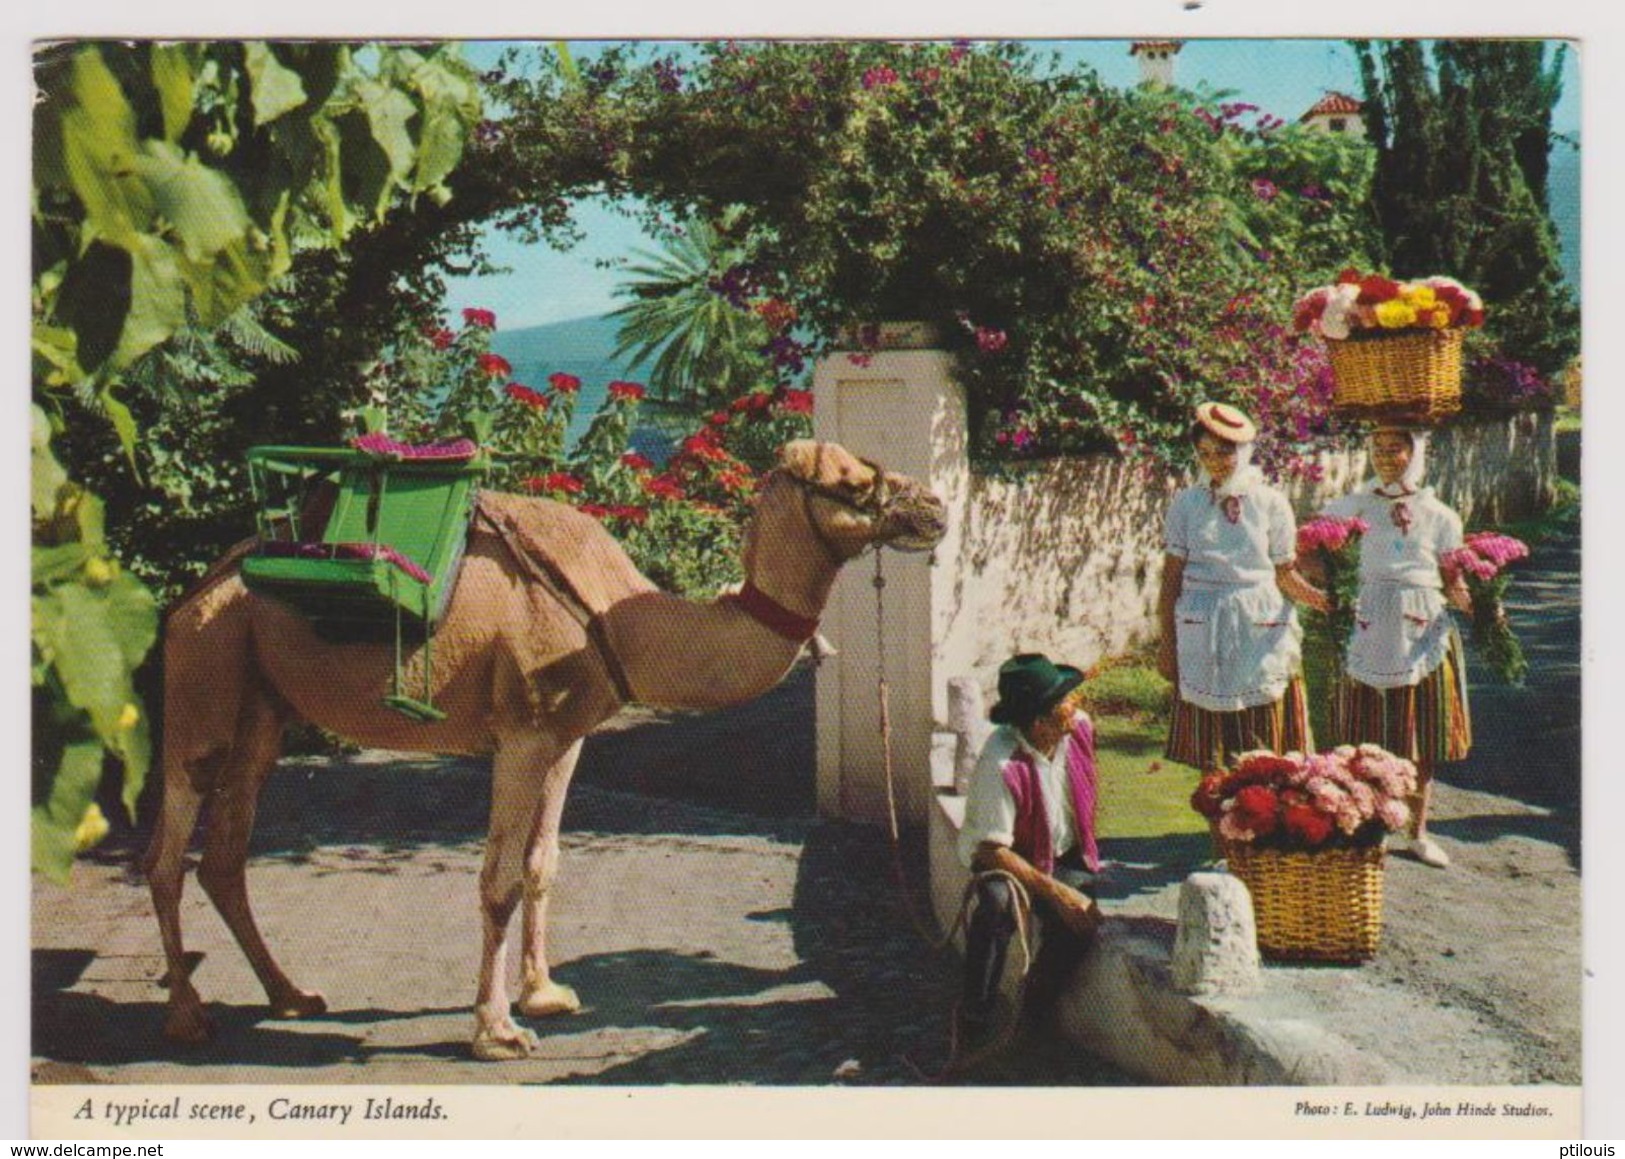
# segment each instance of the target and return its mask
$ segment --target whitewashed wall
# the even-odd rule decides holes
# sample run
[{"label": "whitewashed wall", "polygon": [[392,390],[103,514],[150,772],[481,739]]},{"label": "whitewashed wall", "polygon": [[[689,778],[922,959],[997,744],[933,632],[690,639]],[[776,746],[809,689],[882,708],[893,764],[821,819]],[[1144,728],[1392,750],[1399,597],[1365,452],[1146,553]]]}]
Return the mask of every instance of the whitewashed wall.
[{"label": "whitewashed wall", "polygon": [[[970,675],[991,692],[999,664],[1015,651],[1039,650],[1082,668],[1155,637],[1163,512],[1183,482],[1107,455],[1048,462],[1000,478],[971,471],[967,458],[964,401],[946,354],[912,350],[884,352],[855,360],[838,353],[820,363],[815,374],[815,432],[929,483],[948,505],[949,532],[931,560],[887,554],[884,667],[890,692],[895,790],[899,819],[923,825],[931,797],[928,768],[932,732],[947,720],[947,680]],[[817,693],[820,810],[828,815],[878,822],[888,817],[875,680],[881,668],[871,564],[866,561],[839,579],[823,628],[842,653],[820,670]],[[1550,415],[1526,414],[1506,419],[1458,425],[1434,436],[1428,478],[1467,521],[1497,523],[1529,517],[1550,505],[1556,481],[1556,442]],[[1301,519],[1366,476],[1364,449],[1324,456],[1321,481],[1288,488]]]}]

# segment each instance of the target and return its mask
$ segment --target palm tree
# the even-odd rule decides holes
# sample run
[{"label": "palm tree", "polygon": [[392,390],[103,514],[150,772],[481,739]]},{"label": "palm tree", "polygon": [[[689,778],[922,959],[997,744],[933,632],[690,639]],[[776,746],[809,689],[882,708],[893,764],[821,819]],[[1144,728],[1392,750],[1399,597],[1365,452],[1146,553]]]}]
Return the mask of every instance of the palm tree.
[{"label": "palm tree", "polygon": [[642,365],[654,358],[647,383],[657,397],[695,405],[735,397],[760,384],[769,368],[761,349],[768,339],[767,327],[745,304],[751,283],[744,250],[708,221],[696,219],[671,237],[661,253],[634,251],[641,263],[628,268],[633,279],[617,289],[617,295],[632,300],[609,315],[619,320],[615,360],[631,353],[630,365]]}]

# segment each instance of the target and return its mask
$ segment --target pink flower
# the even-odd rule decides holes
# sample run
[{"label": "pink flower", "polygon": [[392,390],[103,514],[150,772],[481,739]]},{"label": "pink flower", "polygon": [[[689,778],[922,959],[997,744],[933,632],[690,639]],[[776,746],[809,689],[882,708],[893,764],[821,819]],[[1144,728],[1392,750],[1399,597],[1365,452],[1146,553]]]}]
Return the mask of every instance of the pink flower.
[{"label": "pink flower", "polygon": [[549,376],[548,381],[553,390],[558,393],[572,395],[577,393],[581,386],[581,380],[576,376],[562,372],[555,372]]},{"label": "pink flower", "polygon": [[1278,187],[1268,179],[1260,177],[1252,180],[1251,187],[1254,196],[1263,201],[1271,201],[1278,195]]},{"label": "pink flower", "polygon": [[1303,555],[1322,549],[1333,552],[1340,550],[1354,537],[1362,535],[1370,528],[1364,520],[1356,518],[1345,519],[1332,516],[1318,516],[1300,525],[1297,534],[1297,550]]},{"label": "pink flower", "polygon": [[1492,532],[1479,532],[1466,537],[1465,542],[1466,546],[1483,558],[1494,564],[1498,570],[1509,563],[1529,557],[1529,549],[1523,542],[1511,537]]},{"label": "pink flower", "polygon": [[896,83],[899,78],[895,70],[885,66],[881,66],[869,69],[863,74],[862,83],[864,89],[869,90],[879,87],[884,87]]},{"label": "pink flower", "polygon": [[985,353],[995,353],[1004,349],[1008,341],[1008,336],[1004,331],[983,327],[977,327],[975,333],[975,339],[980,350]]}]

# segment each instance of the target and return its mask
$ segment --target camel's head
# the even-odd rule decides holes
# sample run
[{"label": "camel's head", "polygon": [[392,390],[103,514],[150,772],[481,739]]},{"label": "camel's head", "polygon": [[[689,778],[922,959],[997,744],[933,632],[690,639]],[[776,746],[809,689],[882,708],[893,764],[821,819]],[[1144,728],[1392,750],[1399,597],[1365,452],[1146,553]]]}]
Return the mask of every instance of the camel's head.
[{"label": "camel's head", "polygon": [[883,470],[877,463],[857,457],[837,444],[812,440],[795,440],[785,445],[779,453],[780,475],[798,485],[804,493],[809,517],[821,539],[838,557],[849,558],[873,543],[905,551],[927,551],[938,545],[946,530],[946,513],[942,501],[918,482]]}]

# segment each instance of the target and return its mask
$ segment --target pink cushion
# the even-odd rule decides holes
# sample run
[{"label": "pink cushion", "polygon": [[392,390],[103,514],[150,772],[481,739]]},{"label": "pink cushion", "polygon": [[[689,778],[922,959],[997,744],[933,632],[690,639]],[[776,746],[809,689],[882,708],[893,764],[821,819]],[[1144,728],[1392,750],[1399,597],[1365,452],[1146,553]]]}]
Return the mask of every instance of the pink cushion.
[{"label": "pink cushion", "polygon": [[419,445],[409,444],[392,439],[381,433],[372,433],[352,439],[352,446],[368,454],[399,460],[421,460],[450,462],[470,460],[477,452],[479,447],[472,440],[465,438]]},{"label": "pink cushion", "polygon": [[392,547],[370,543],[343,543],[333,544],[280,541],[267,541],[261,546],[262,553],[271,556],[316,559],[380,560],[391,563],[413,579],[425,585],[432,583],[432,577],[425,569]]}]

